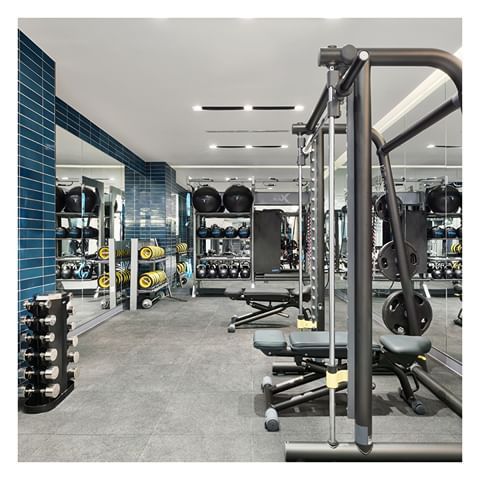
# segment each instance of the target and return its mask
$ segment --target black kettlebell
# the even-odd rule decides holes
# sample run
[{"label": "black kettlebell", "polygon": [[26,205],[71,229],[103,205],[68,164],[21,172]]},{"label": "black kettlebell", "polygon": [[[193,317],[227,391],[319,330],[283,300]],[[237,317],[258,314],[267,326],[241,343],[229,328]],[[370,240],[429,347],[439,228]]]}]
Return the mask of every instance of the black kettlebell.
[{"label": "black kettlebell", "polygon": [[61,267],[60,275],[62,279],[68,279],[72,278],[72,273],[73,273],[71,265],[67,263],[63,263]]},{"label": "black kettlebell", "polygon": [[457,236],[457,232],[455,228],[451,226],[447,226],[445,229],[445,233],[447,238],[456,238]]},{"label": "black kettlebell", "polygon": [[58,264],[56,264],[55,269],[55,273],[56,279],[62,278],[61,277],[61,272],[60,265]]},{"label": "black kettlebell", "polygon": [[231,226],[228,226],[225,228],[224,235],[227,238],[235,238],[238,234],[237,230],[235,227]]},{"label": "black kettlebell", "polygon": [[209,230],[204,223],[197,229],[197,236],[200,238],[207,238],[211,235],[209,235]]},{"label": "black kettlebell", "polygon": [[237,264],[234,264],[229,267],[229,269],[228,274],[230,278],[238,278],[239,274],[239,268]]},{"label": "black kettlebell", "polygon": [[458,227],[456,230],[457,236],[458,238],[462,238],[462,226]]},{"label": "black kettlebell", "polygon": [[98,238],[98,229],[95,228],[90,226],[84,226],[82,234],[83,234],[83,238],[87,238],[91,239]]},{"label": "black kettlebell", "polygon": [[82,232],[80,228],[76,226],[75,226],[68,228],[68,236],[71,238],[81,238],[82,234]]},{"label": "black kettlebell", "polygon": [[74,268],[73,272],[73,276],[77,279],[91,279],[92,277],[92,271],[91,266],[83,262],[77,264]]},{"label": "black kettlebell", "polygon": [[442,270],[439,265],[435,265],[434,269],[433,269],[431,274],[433,279],[439,279],[443,278],[443,274]]},{"label": "black kettlebell", "polygon": [[198,264],[196,268],[196,277],[199,278],[205,278],[207,273],[206,265],[204,264]]},{"label": "black kettlebell", "polygon": [[240,277],[245,279],[250,278],[250,265],[247,263],[245,263],[241,265],[240,270]]},{"label": "black kettlebell", "polygon": [[243,222],[241,227],[238,230],[238,236],[241,238],[248,238],[250,235],[250,229],[251,228],[247,227],[246,222]]},{"label": "black kettlebell", "polygon": [[445,228],[441,226],[435,226],[437,227],[433,227],[431,231],[432,234],[432,238],[445,238]]},{"label": "black kettlebell", "polygon": [[222,229],[217,224],[213,224],[211,227],[211,237],[214,238],[220,238],[224,235],[222,235]]},{"label": "black kettlebell", "polygon": [[216,278],[218,274],[216,265],[212,264],[210,264],[207,268],[207,277],[210,278]]},{"label": "black kettlebell", "polygon": [[229,270],[226,264],[220,264],[218,267],[218,277],[221,278],[227,278],[229,274]]},{"label": "black kettlebell", "polygon": [[56,238],[67,238],[68,234],[68,232],[66,228],[62,227],[57,227],[56,230],[55,234]]},{"label": "black kettlebell", "polygon": [[451,264],[447,264],[444,269],[444,277],[447,279],[451,279],[454,277],[452,265]]},{"label": "black kettlebell", "polygon": [[458,279],[462,279],[462,266],[460,263],[458,267],[453,269],[453,274],[454,278]]}]

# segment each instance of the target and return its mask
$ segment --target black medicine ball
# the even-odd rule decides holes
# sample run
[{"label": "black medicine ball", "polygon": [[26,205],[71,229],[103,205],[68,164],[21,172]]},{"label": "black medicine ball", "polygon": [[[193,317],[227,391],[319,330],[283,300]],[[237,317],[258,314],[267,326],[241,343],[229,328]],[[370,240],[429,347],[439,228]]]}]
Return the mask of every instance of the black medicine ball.
[{"label": "black medicine ball", "polygon": [[461,206],[462,200],[462,196],[458,189],[451,185],[439,185],[427,190],[426,203],[430,210],[435,213],[456,213]]},{"label": "black medicine ball", "polygon": [[56,212],[61,212],[63,209],[65,205],[65,191],[61,188],[57,186],[56,185],[55,196]]},{"label": "black medicine ball", "polygon": [[217,190],[210,186],[204,186],[197,189],[193,194],[193,204],[196,210],[202,213],[217,212],[221,205],[221,197]]},{"label": "black medicine ball", "polygon": [[84,203],[84,212],[93,212],[98,205],[98,197],[96,192],[90,188],[86,187],[83,187],[83,193],[81,185],[70,189],[66,195],[65,202],[65,212],[80,213],[82,212],[82,202]]},{"label": "black medicine ball", "polygon": [[253,203],[253,194],[250,189],[243,185],[232,185],[224,192],[223,197],[223,203],[226,209],[230,212],[238,213],[239,212],[249,212]]}]

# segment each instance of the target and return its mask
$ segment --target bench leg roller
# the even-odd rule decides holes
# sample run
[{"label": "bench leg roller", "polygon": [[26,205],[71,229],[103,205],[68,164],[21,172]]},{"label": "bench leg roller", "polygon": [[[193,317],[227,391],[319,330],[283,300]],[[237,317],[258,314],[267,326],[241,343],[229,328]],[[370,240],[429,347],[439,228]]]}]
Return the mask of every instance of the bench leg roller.
[{"label": "bench leg roller", "polygon": [[271,377],[267,376],[265,376],[262,381],[261,388],[263,392],[267,386],[271,387],[273,385],[273,381],[272,381]]},{"label": "bench leg roller", "polygon": [[265,427],[267,431],[272,432],[279,431],[279,419],[278,414],[276,410],[272,408],[268,408],[265,413]]}]

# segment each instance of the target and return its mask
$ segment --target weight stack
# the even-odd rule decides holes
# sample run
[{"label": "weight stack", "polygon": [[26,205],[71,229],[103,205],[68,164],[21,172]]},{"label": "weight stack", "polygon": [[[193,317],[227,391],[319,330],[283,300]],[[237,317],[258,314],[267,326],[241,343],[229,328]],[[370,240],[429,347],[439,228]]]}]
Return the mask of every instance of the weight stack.
[{"label": "weight stack", "polygon": [[29,329],[21,335],[22,348],[18,358],[26,364],[19,371],[19,380],[23,382],[18,389],[19,397],[24,398],[23,409],[25,413],[40,413],[52,410],[73,391],[78,368],[69,368],[69,363],[78,363],[79,353],[75,351],[68,352],[69,346],[76,346],[78,342],[77,337],[67,338],[68,332],[74,328],[73,323],[68,321],[69,316],[73,311],[70,301],[72,295],[65,292],[44,295],[37,295],[33,301],[27,300],[24,305],[29,314],[20,320]]}]

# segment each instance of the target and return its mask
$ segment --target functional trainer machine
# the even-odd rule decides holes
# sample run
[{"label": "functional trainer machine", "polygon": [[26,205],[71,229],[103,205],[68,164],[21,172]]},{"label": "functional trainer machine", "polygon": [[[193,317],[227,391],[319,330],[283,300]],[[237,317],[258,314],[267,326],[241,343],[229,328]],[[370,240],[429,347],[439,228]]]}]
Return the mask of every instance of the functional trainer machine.
[{"label": "functional trainer machine", "polygon": [[[462,106],[462,65],[457,58],[444,51],[432,49],[358,49],[350,44],[342,48],[330,47],[321,49],[318,64],[328,68],[327,83],[308,122],[293,125],[292,131],[297,137],[297,162],[300,171],[311,143],[318,139],[324,122],[328,120],[328,137],[329,209],[334,212],[335,172],[335,120],[340,117],[340,105],[346,100],[348,196],[347,201],[349,241],[348,250],[348,316],[347,375],[337,362],[335,322],[335,280],[334,255],[329,256],[329,294],[328,357],[325,375],[329,398],[329,437],[327,443],[305,442],[286,442],[285,453],[287,461],[461,461],[461,444],[455,443],[416,444],[404,443],[372,443],[372,285],[371,238],[371,141],[375,143],[385,189],[403,298],[404,332],[413,337],[404,336],[404,341],[413,344],[423,328],[409,274],[406,246],[402,235],[400,218],[396,206],[396,195],[389,157],[389,153]],[[459,93],[393,139],[386,143],[378,132],[372,131],[371,118],[371,88],[370,69],[377,66],[428,66],[442,70],[452,79]],[[339,444],[336,439],[335,418],[336,391],[342,388],[348,375],[348,417],[354,419],[355,442]],[[335,235],[329,235],[329,252],[335,252]],[[334,215],[330,215],[330,232],[335,230]],[[323,175],[323,171],[316,167],[317,174]]]}]

